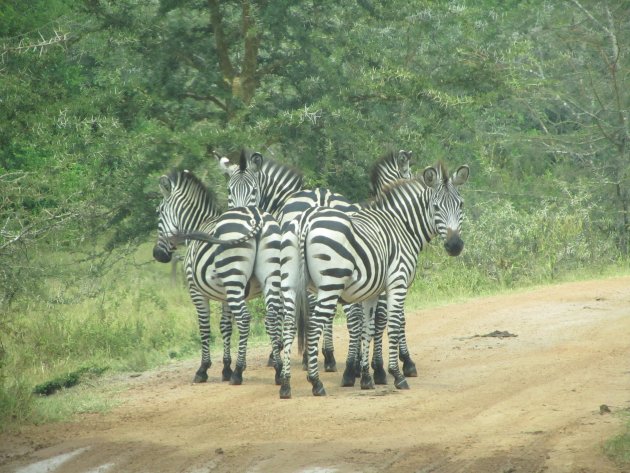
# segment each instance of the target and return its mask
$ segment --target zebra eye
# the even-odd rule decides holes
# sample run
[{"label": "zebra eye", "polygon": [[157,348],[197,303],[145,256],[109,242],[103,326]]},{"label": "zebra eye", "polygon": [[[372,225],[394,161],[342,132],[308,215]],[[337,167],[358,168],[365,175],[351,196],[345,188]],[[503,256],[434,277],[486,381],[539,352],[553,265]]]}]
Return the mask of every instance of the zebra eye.
[{"label": "zebra eye", "polygon": [[435,211],[439,211],[440,209],[439,205],[434,203],[433,206],[433,207]]}]

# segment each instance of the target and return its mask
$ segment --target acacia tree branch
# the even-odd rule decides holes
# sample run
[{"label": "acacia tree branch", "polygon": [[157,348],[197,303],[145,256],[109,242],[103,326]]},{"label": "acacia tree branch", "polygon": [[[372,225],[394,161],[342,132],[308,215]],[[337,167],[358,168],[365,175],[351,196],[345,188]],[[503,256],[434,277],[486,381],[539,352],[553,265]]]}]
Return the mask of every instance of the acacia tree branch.
[{"label": "acacia tree branch", "polygon": [[0,232],[0,236],[5,240],[0,246],[0,253],[7,248],[25,240],[34,240],[70,220],[75,219],[80,217],[80,212],[64,212],[66,213],[52,214],[46,218],[22,227],[19,232],[11,232],[5,229],[10,221],[9,217],[5,222],[4,227]]},{"label": "acacia tree branch", "polygon": [[8,46],[5,44],[0,55],[3,59],[8,53],[14,52],[15,53],[24,53],[30,51],[39,52],[40,57],[45,50],[52,46],[67,43],[71,36],[67,33],[62,33],[55,31],[53,37],[46,39],[40,34],[40,40],[36,42],[30,42],[21,40],[17,46]]}]

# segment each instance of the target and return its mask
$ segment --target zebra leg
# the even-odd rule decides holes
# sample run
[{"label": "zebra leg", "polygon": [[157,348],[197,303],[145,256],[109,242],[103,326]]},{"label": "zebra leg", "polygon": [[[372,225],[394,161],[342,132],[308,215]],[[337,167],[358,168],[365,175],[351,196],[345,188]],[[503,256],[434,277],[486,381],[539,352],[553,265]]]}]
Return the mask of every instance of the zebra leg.
[{"label": "zebra leg", "polygon": [[220,329],[223,342],[223,360],[222,381],[230,381],[233,372],[231,368],[231,348],[232,324],[233,323],[232,316],[229,305],[225,302],[222,303],[222,313],[220,321]]},{"label": "zebra leg", "polygon": [[374,371],[374,380],[377,385],[387,385],[387,374],[384,369],[383,352],[382,348],[383,342],[383,335],[387,325],[387,302],[385,296],[381,295],[379,298],[376,310],[374,323],[375,327],[373,354],[371,365]]},{"label": "zebra leg", "polygon": [[346,316],[349,335],[348,356],[346,362],[346,367],[343,374],[341,387],[353,387],[355,384],[356,377],[360,376],[360,353],[361,335],[363,324],[363,311],[360,304],[345,304],[344,309]]},{"label": "zebra leg", "polygon": [[201,348],[202,354],[200,366],[196,372],[193,381],[195,383],[202,383],[207,381],[208,377],[207,371],[212,365],[209,348],[210,338],[210,324],[209,320],[210,316],[210,309],[208,299],[191,288],[190,291],[192,301],[195,306],[197,311],[201,342]]},{"label": "zebra leg", "polygon": [[290,399],[292,395],[290,382],[291,374],[291,355],[292,347],[296,334],[296,326],[297,308],[306,305],[304,309],[308,311],[308,304],[305,284],[301,275],[300,259],[296,233],[292,231],[286,231],[283,227],[283,233],[281,245],[281,289],[283,304],[283,315],[284,319],[282,328],[283,361],[282,365],[280,399]]},{"label": "zebra leg", "polygon": [[331,299],[328,297],[323,300],[319,298],[316,304],[315,309],[311,315],[307,331],[308,372],[307,380],[313,385],[312,392],[314,396],[325,396],[326,394],[323,384],[319,378],[318,367],[318,360],[317,360],[319,340],[322,334],[323,329],[328,319],[334,317],[334,312],[336,308],[337,298],[333,298],[332,304],[330,303]]},{"label": "zebra leg", "polygon": [[370,344],[374,331],[374,320],[378,299],[364,300],[363,307],[362,342],[361,353],[361,389],[376,389],[369,369],[369,360]]},{"label": "zebra leg", "polygon": [[232,294],[228,290],[228,303],[233,314],[234,314],[237,327],[239,331],[239,342],[237,359],[234,371],[229,381],[231,385],[242,385],[242,374],[246,367],[246,357],[247,345],[250,327],[250,322],[251,318],[245,302],[244,294],[240,291]]},{"label": "zebra leg", "polygon": [[398,348],[401,330],[404,325],[404,298],[406,294],[406,289],[398,289],[398,291],[392,290],[387,297],[388,324],[389,354],[389,366],[388,370],[390,374],[394,376],[394,386],[398,389],[409,389],[409,386],[403,374],[400,370],[398,364]]},{"label": "zebra leg", "polygon": [[265,328],[270,340],[272,348],[271,356],[273,360],[273,366],[275,369],[275,385],[281,385],[281,378],[282,362],[280,352],[282,345],[280,334],[280,323],[281,315],[280,296],[276,287],[272,284],[267,284],[264,290],[265,296],[266,311],[265,322]]},{"label": "zebra leg", "polygon": [[399,348],[399,358],[403,363],[403,372],[404,376],[409,377],[418,377],[417,369],[415,364],[411,358],[408,348],[406,338],[405,323],[405,319],[403,316],[402,331],[401,329]]},{"label": "zebra leg", "polygon": [[282,369],[280,383],[280,399],[291,399],[291,388],[290,384],[291,372],[291,351],[293,342],[296,334],[295,311],[295,291],[287,290],[283,286],[284,322],[282,328],[282,334],[283,356]]},{"label": "zebra leg", "polygon": [[333,337],[333,324],[334,318],[330,318],[332,319],[326,320],[323,330],[323,346],[322,353],[324,357],[324,367],[326,372],[337,372],[336,361],[334,356]]},{"label": "zebra leg", "polygon": [[[309,311],[311,314],[313,313],[315,308],[316,300],[315,296],[311,293],[308,293],[308,297]],[[308,353],[306,349],[303,351],[302,364],[302,369],[305,371],[309,370],[308,369]]]}]

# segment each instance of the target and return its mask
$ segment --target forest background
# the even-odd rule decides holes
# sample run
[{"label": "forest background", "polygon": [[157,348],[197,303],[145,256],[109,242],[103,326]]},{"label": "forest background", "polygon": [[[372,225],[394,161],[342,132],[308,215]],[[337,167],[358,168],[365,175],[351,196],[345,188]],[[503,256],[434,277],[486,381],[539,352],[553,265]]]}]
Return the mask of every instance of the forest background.
[{"label": "forest background", "polygon": [[389,149],[414,151],[414,174],[442,159],[451,168],[468,163],[472,177],[462,190],[466,205],[463,256],[450,259],[434,244],[422,257],[409,304],[416,305],[586,275],[627,270],[629,249],[630,147],[630,2],[573,0],[391,1],[184,0],[0,0],[0,424],[45,418],[33,387],[62,373],[96,373],[108,368],[139,370],[165,359],[197,354],[199,345],[194,311],[182,286],[169,283],[170,269],[152,261],[150,251],[156,232],[157,178],[172,167],[191,169],[225,200],[224,182],[211,151],[236,157],[243,146],[303,170],[308,186],[326,186],[357,201],[368,199],[369,166]]}]

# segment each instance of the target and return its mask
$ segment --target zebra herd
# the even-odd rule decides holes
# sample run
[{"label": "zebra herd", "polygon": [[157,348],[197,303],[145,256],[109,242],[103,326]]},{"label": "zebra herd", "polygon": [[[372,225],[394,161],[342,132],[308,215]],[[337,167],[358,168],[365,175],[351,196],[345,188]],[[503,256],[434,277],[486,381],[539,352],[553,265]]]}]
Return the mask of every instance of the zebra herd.
[{"label": "zebra herd", "polygon": [[[220,326],[224,347],[222,380],[240,385],[245,367],[250,318],[245,301],[260,294],[264,296],[266,310],[265,327],[271,343],[270,360],[274,367],[281,398],[291,398],[291,353],[296,334],[314,396],[327,394],[318,373],[318,347],[322,336],[325,371],[336,371],[332,334],[332,323],[338,302],[344,306],[349,334],[348,355],[342,381],[342,386],[353,386],[358,375],[363,390],[388,382],[383,365],[382,342],[385,328],[388,334],[388,371],[394,378],[395,388],[408,389],[407,377],[417,375],[405,338],[404,304],[408,289],[414,278],[419,254],[432,238],[441,236],[448,255],[458,256],[463,248],[460,232],[463,214],[459,187],[468,180],[469,168],[463,165],[450,176],[443,162],[427,168],[416,178],[412,178],[410,170],[411,151],[389,152],[376,162],[372,169],[370,185],[374,198],[365,204],[353,203],[341,195],[324,188],[304,189],[301,172],[266,158],[259,153],[241,153],[239,164],[230,164],[227,158],[217,156],[218,163],[228,182],[228,210],[223,212],[218,208],[215,195],[189,171],[174,171],[160,178],[159,185],[164,198],[158,208],[158,240],[152,253],[158,262],[169,262],[177,244],[188,242],[184,266],[189,292],[197,311],[202,345],[202,361],[193,381],[204,382],[211,364],[210,353],[209,299],[223,302]],[[231,369],[230,343],[233,319],[239,331],[238,354],[234,370]],[[371,364],[369,359],[370,345],[374,347]]]}]

